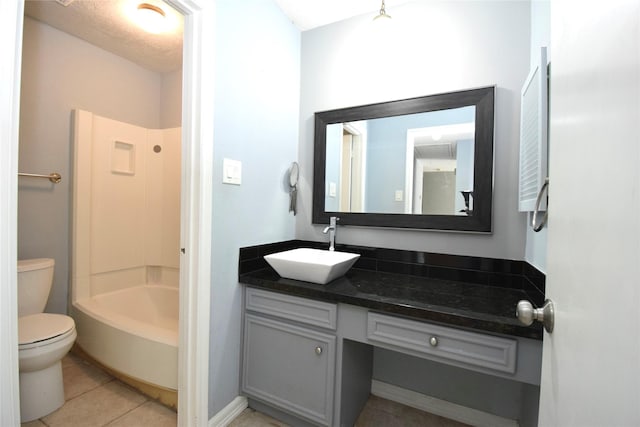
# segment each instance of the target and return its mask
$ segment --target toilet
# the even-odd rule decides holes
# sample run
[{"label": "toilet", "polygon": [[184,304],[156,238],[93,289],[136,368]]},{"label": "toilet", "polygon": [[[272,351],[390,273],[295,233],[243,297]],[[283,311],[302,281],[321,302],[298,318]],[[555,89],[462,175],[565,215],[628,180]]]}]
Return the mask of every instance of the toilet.
[{"label": "toilet", "polygon": [[54,260],[46,258],[18,260],[18,308],[20,400],[21,422],[25,423],[42,417],[56,410],[64,404],[64,395],[61,360],[71,348],[77,336],[73,319],[69,316],[43,312],[49,296],[53,278]]}]

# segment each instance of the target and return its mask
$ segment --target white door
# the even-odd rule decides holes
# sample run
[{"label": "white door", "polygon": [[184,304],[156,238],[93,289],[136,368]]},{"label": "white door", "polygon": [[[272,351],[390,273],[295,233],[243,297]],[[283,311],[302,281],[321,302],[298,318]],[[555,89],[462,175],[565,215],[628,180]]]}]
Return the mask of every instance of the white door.
[{"label": "white door", "polygon": [[539,426],[640,426],[640,165],[640,2],[636,0],[591,1],[579,0],[553,0],[551,4],[552,36],[551,40],[550,163],[547,294],[556,303],[555,330],[544,337]]}]

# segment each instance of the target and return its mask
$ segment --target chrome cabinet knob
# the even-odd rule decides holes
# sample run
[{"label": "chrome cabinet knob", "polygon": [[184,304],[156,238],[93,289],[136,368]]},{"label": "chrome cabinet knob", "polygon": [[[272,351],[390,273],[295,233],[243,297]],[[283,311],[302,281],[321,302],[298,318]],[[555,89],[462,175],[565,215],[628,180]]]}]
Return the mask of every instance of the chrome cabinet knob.
[{"label": "chrome cabinet knob", "polygon": [[318,346],[315,348],[315,352],[317,355],[321,355],[323,351],[322,347]]},{"label": "chrome cabinet knob", "polygon": [[436,347],[438,344],[438,340],[436,336],[431,336],[429,340],[429,344],[433,347]]},{"label": "chrome cabinet knob", "polygon": [[551,300],[547,299],[542,308],[535,309],[530,302],[526,300],[522,300],[518,302],[515,315],[521,323],[527,326],[531,325],[536,320],[542,323],[546,331],[550,333],[553,331],[554,323],[554,306]]}]

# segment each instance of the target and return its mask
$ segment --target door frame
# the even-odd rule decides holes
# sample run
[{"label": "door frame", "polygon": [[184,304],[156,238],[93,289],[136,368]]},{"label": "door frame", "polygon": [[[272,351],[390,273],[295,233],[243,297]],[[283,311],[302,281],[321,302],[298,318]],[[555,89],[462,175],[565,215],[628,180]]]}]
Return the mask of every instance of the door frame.
[{"label": "door frame", "polygon": [[0,1],[0,54],[3,59],[0,69],[0,138],[3,154],[0,158],[0,231],[0,346],[0,371],[2,375],[0,381],[0,425],[20,425],[17,313],[17,182],[19,113],[20,107],[20,85],[24,2],[20,1]]},{"label": "door frame", "polygon": [[[179,380],[178,425],[208,426],[209,337],[211,266],[213,162],[213,119],[215,0],[166,0],[184,15],[182,106],[182,153],[183,157],[181,203],[181,248],[185,248],[180,260],[179,351],[178,374]],[[0,353],[0,425],[16,425],[20,423],[17,318],[17,201],[18,141],[24,0],[0,2],[0,55],[7,59],[0,70],[0,138],[4,155],[0,157],[0,282]]]}]

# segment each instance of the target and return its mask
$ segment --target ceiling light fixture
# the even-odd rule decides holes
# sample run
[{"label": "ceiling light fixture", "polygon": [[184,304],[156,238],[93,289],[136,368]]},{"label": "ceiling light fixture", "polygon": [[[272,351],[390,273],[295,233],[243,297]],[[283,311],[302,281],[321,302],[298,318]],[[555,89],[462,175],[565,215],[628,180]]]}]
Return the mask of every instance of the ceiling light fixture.
[{"label": "ceiling light fixture", "polygon": [[379,11],[379,14],[373,18],[374,21],[379,19],[380,18],[386,18],[390,19],[392,17],[386,13],[385,6],[385,2],[386,1],[382,0],[381,7]]},{"label": "ceiling light fixture", "polygon": [[142,3],[137,6],[137,12],[136,16],[138,25],[148,32],[155,34],[161,33],[167,30],[167,25],[166,14],[160,7],[147,3]]}]

